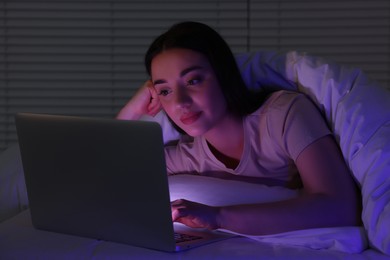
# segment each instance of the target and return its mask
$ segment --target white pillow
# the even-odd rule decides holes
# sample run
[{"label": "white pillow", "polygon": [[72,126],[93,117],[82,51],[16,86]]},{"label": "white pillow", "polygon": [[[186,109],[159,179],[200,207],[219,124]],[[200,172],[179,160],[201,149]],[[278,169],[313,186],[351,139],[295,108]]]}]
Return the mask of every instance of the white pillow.
[{"label": "white pillow", "polygon": [[[169,177],[170,196],[172,201],[181,198],[201,203],[212,206],[218,206],[242,204],[257,203],[263,203],[290,199],[299,196],[299,190],[292,190],[280,187],[270,187],[263,185],[243,182],[230,180],[226,180],[196,175],[174,175]],[[222,230],[225,231],[247,237],[261,242],[286,246],[296,246],[319,250],[320,249],[335,250],[350,253],[359,253],[363,251],[367,248],[367,240],[365,234],[364,229],[360,227],[338,227],[334,228],[323,228],[300,230],[269,235],[258,236],[235,233],[228,230]]]},{"label": "white pillow", "polygon": [[195,175],[177,175],[169,176],[169,180],[171,201],[178,199],[185,199],[213,206],[236,205],[246,203],[256,203],[277,201],[289,199],[298,196],[298,191],[279,187],[270,187],[263,185],[251,183],[232,180],[227,180],[210,177]]}]

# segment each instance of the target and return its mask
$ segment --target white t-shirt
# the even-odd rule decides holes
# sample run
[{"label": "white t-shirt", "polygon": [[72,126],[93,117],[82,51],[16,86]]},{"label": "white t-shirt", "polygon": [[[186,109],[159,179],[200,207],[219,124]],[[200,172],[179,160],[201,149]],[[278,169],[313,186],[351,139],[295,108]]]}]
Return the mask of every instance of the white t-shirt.
[{"label": "white t-shirt", "polygon": [[288,91],[279,91],[272,94],[259,109],[244,118],[243,122],[244,130],[244,150],[239,165],[234,169],[228,168],[213,155],[208,146],[206,141],[202,136],[193,138],[188,136],[183,136],[176,145],[166,146],[165,151],[168,173],[200,174],[208,172],[225,172],[238,175],[257,177],[266,177],[286,181],[290,180],[298,173],[294,162],[305,147],[320,138],[331,133],[318,109],[304,94]]}]

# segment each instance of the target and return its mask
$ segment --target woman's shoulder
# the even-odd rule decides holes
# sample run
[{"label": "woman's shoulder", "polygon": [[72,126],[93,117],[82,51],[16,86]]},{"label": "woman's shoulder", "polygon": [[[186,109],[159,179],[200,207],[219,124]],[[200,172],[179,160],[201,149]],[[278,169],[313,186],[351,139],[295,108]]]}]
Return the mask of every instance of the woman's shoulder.
[{"label": "woman's shoulder", "polygon": [[271,106],[285,106],[295,102],[296,100],[303,99],[307,99],[308,97],[304,94],[300,92],[288,90],[280,90],[275,92],[274,92],[269,95],[265,103],[267,103]]},{"label": "woman's shoulder", "polygon": [[313,120],[321,114],[318,107],[313,102],[307,95],[299,92],[282,90],[274,92],[270,95],[259,109],[247,117],[246,121],[253,122],[257,122],[261,125],[265,125],[269,128],[274,129],[284,129],[286,125],[291,123],[298,124],[298,122],[304,124]]},{"label": "woman's shoulder", "polygon": [[296,103],[300,100],[306,100],[309,98],[304,94],[296,91],[284,90],[281,90],[270,93],[264,102],[253,114],[256,115],[273,112],[274,113],[287,112],[292,105]]}]

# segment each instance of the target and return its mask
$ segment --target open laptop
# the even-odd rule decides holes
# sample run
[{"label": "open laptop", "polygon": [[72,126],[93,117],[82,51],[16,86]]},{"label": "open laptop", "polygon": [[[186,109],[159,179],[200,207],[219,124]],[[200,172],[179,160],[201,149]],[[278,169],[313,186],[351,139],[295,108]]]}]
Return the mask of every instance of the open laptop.
[{"label": "open laptop", "polygon": [[[21,113],[16,115],[16,125],[24,170],[32,220],[33,225],[38,229],[70,234],[165,251],[179,251],[233,236],[222,232],[191,229],[180,224],[172,222],[168,181],[163,147],[162,130],[156,122],[131,121],[51,115]],[[175,241],[175,233],[186,233],[181,242]]]}]

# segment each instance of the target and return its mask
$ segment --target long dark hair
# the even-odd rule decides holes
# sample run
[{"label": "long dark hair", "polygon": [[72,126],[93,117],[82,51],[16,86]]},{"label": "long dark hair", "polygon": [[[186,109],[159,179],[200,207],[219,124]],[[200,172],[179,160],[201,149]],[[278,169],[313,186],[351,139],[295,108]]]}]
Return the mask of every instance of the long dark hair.
[{"label": "long dark hair", "polygon": [[169,49],[178,48],[189,49],[201,53],[206,56],[212,67],[220,85],[225,98],[226,99],[229,112],[239,116],[244,116],[251,113],[258,108],[265,98],[265,94],[261,93],[254,93],[247,89],[240,72],[237,66],[235,58],[230,48],[224,39],[212,28],[204,24],[197,22],[183,22],[174,25],[167,31],[155,39],[150,46],[145,56],[145,64],[148,74],[151,75],[151,65],[153,58],[165,50]]}]

